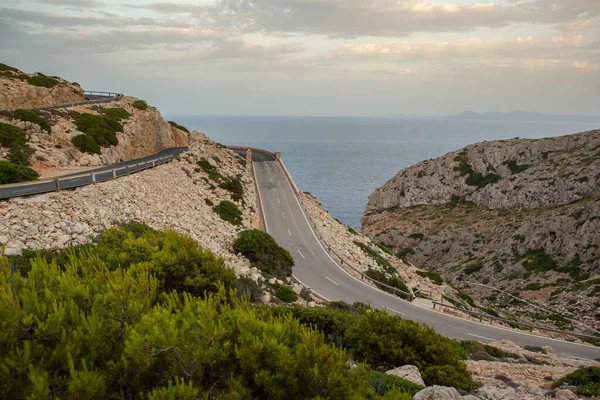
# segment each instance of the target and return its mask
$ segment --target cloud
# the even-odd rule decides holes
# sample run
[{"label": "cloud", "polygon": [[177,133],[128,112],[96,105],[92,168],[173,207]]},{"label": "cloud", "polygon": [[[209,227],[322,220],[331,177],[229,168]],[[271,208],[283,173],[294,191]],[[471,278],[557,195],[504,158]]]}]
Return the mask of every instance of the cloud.
[{"label": "cloud", "polygon": [[59,6],[71,6],[79,8],[85,8],[98,7],[103,5],[103,3],[99,1],[93,0],[36,0],[37,3],[52,5]]},{"label": "cloud", "polygon": [[211,5],[194,5],[178,3],[158,2],[141,5],[128,5],[132,7],[148,9],[161,14],[183,15],[214,25],[247,32],[257,32],[269,34],[314,34],[335,37],[381,36],[400,37],[419,32],[469,32],[481,27],[498,28],[520,23],[578,25],[600,15],[600,2],[589,0],[533,0],[509,3],[505,5],[490,3],[476,3],[460,5],[425,0],[228,0],[217,0]]}]

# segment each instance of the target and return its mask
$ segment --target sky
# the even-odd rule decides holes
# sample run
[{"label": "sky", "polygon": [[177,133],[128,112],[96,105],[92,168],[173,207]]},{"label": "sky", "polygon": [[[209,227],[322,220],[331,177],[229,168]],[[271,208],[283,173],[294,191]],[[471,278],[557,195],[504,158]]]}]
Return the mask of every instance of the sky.
[{"label": "sky", "polygon": [[87,90],[115,91],[142,98],[168,115],[341,115],[345,116],[410,115],[445,115],[470,110],[479,112],[520,110],[556,114],[600,114],[600,0],[501,0],[477,2],[462,0],[181,0],[2,0],[0,7],[0,62],[31,72],[37,71],[78,82]]}]

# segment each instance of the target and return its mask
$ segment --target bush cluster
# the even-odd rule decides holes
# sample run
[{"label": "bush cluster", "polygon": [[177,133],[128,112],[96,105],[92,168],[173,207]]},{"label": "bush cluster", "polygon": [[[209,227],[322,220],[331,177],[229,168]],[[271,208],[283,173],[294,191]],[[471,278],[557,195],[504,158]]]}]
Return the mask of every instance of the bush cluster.
[{"label": "bush cluster", "polygon": [[[366,362],[369,367],[388,369],[408,364],[416,365],[420,370],[427,385],[452,386],[466,391],[474,389],[476,385],[462,360],[467,357],[467,352],[456,342],[438,334],[431,328],[412,321],[402,319],[380,310],[365,311],[364,307],[354,307],[354,312],[323,308],[275,307],[268,310],[278,315],[290,314],[304,324],[313,327],[323,333],[328,342],[344,348],[354,355],[355,360]],[[407,392],[412,393],[416,388],[405,387]]]},{"label": "bush cluster", "polygon": [[[376,270],[370,268],[364,273],[370,278],[387,285],[398,289],[406,293],[410,294],[410,290],[406,285],[400,278],[394,275],[388,278],[384,272]],[[380,289],[390,293],[398,295],[396,291],[387,287],[376,283],[376,284]]]},{"label": "bush cluster", "polygon": [[389,271],[393,271],[393,268],[390,262],[382,256],[375,250],[369,246],[363,243],[358,241],[352,242],[357,246],[361,248],[365,253],[375,260],[378,265]]},{"label": "bush cluster", "polygon": [[[60,258],[41,254],[29,259],[29,269],[26,274],[11,266],[12,260],[3,257],[0,261],[0,389],[0,398],[51,398],[120,399],[124,398],[179,399],[213,398],[218,399],[250,398],[273,399],[338,398],[380,398],[368,384],[364,368],[348,369],[346,352],[325,343],[324,336],[288,316],[269,315],[237,300],[220,276],[229,274],[217,257],[197,247],[196,243],[173,232],[157,232],[140,225],[111,229],[98,240],[96,245],[63,251]],[[209,269],[208,275],[192,273]]]},{"label": "bush cluster", "polygon": [[5,71],[21,72],[16,68],[12,67],[2,63],[0,63],[0,71],[4,72]]},{"label": "bush cluster", "polygon": [[35,153],[35,149],[32,148],[27,145],[22,146],[15,146],[10,148],[8,153],[6,157],[8,161],[16,165],[23,166],[30,166],[30,160],[31,156]]},{"label": "bush cluster", "polygon": [[283,286],[279,286],[276,290],[276,298],[286,303],[292,303],[298,300],[298,297],[291,287],[289,286],[281,285]]},{"label": "bush cluster", "polygon": [[35,180],[39,178],[39,174],[34,170],[26,166],[13,164],[9,161],[0,160],[0,184],[5,184],[16,183]]},{"label": "bush cluster", "polygon": [[25,131],[13,125],[5,123],[0,122],[0,147],[5,147],[22,146],[26,144],[28,140],[27,135]]},{"label": "bush cluster", "polygon": [[402,260],[404,260],[407,255],[414,255],[415,253],[414,249],[411,247],[406,247],[404,248],[403,248],[396,253],[396,257]]},{"label": "bush cluster", "polygon": [[33,86],[49,88],[56,86],[59,82],[56,78],[49,77],[40,73],[37,73],[37,74],[33,76],[28,79],[28,83]]},{"label": "bush cluster", "polygon": [[503,163],[503,164],[507,166],[513,175],[524,171],[531,167],[527,164],[523,164],[519,165],[515,160],[509,160]]},{"label": "bush cluster", "polygon": [[38,125],[48,133],[51,133],[51,127],[49,123],[45,119],[41,117],[36,113],[32,111],[28,110],[19,109],[14,111],[13,112],[13,117],[22,121],[26,122],[30,122],[34,123]]},{"label": "bush cluster", "polygon": [[148,109],[148,105],[145,101],[141,100],[137,100],[132,103],[132,106],[140,110],[146,110]]},{"label": "bush cluster", "polygon": [[467,175],[465,182],[471,186],[477,186],[478,188],[482,188],[490,184],[497,183],[502,177],[499,175],[492,173],[484,175],[478,172],[475,172],[471,164],[468,163],[468,157],[466,151],[463,151],[453,160],[459,163],[457,167],[454,167],[454,171],[459,172],[461,176]]},{"label": "bush cluster", "polygon": [[103,111],[104,115],[108,118],[115,121],[127,120],[132,116],[129,112],[122,108],[108,108]]},{"label": "bush cluster", "polygon": [[75,135],[71,140],[72,144],[80,151],[85,153],[94,154],[101,154],[100,147],[93,137],[89,135],[85,134]]},{"label": "bush cluster", "polygon": [[565,383],[569,385],[577,386],[577,394],[583,396],[600,396],[600,367],[596,367],[592,366],[592,367],[581,368],[576,371],[557,381],[553,386],[558,387]]},{"label": "bush cluster", "polygon": [[[75,124],[78,130],[89,138],[83,138],[82,135],[77,135],[70,140],[80,151],[95,154],[100,154],[100,147],[107,147],[117,145],[118,141],[116,134],[118,132],[123,132],[123,127],[119,121],[113,118],[121,119],[125,114],[118,110],[121,110],[128,114],[125,110],[119,109],[108,109],[113,110],[104,115],[94,115],[87,113],[79,114],[75,120]],[[90,139],[96,143],[94,145]]]},{"label": "bush cluster", "polygon": [[417,271],[416,273],[420,276],[426,278],[427,278],[437,285],[441,285],[443,284],[443,280],[440,274],[435,272],[429,271]]},{"label": "bush cluster", "polygon": [[255,229],[240,232],[233,245],[234,249],[236,253],[241,253],[250,260],[252,266],[258,269],[268,275],[283,279],[291,276],[294,261],[289,252],[278,245],[276,241],[268,233]]},{"label": "bush cluster", "polygon": [[216,168],[205,158],[201,158],[198,162],[197,160],[197,165],[208,175],[209,179],[210,179],[218,183],[220,183],[223,179],[222,175],[218,172]]},{"label": "bush cluster", "polygon": [[243,214],[235,204],[229,201],[224,200],[220,202],[217,206],[213,207],[213,211],[222,219],[236,226],[240,226],[242,223],[242,218]]},{"label": "bush cluster", "polygon": [[168,121],[168,123],[172,126],[189,134],[191,132],[185,127],[180,125],[173,121]]}]

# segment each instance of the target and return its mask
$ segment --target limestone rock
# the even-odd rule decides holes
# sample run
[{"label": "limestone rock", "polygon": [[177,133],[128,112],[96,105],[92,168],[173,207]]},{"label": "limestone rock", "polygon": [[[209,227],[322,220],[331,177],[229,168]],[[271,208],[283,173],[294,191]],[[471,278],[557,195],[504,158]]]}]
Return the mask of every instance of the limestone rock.
[{"label": "limestone rock", "polygon": [[560,400],[577,400],[578,396],[570,390],[566,389],[557,389],[554,395],[555,399]]},{"label": "limestone rock", "polygon": [[427,387],[417,393],[413,396],[413,400],[459,400],[463,398],[456,389],[451,387],[437,386]]},{"label": "limestone rock", "polygon": [[421,386],[426,386],[422,378],[419,370],[416,366],[412,365],[406,365],[390,370],[386,371],[386,374],[396,376],[404,379]]}]

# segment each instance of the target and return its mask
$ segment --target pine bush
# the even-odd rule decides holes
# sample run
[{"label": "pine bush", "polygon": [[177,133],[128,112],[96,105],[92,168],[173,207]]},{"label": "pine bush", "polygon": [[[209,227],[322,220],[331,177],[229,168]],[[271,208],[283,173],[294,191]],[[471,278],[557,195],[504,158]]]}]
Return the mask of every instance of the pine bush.
[{"label": "pine bush", "polygon": [[267,233],[257,229],[241,231],[233,245],[236,253],[241,253],[250,260],[252,266],[256,267],[265,274],[281,279],[291,276],[294,261],[289,252],[278,245],[276,241]]},{"label": "pine bush", "polygon": [[25,131],[13,125],[5,123],[0,122],[0,147],[11,147],[15,146],[24,145],[27,143],[28,139],[27,135]]}]

